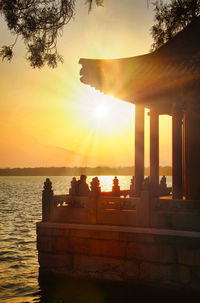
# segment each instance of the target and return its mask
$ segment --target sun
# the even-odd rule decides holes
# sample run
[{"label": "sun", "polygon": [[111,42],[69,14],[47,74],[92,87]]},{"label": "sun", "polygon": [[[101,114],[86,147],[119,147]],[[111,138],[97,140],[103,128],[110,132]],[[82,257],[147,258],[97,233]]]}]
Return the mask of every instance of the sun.
[{"label": "sun", "polygon": [[112,135],[118,135],[121,133],[125,134],[125,131],[129,131],[129,129],[132,129],[134,121],[134,105],[115,98],[110,94],[109,96],[102,93],[90,87],[84,89],[84,94],[80,95],[78,101],[79,105],[80,121],[84,122],[83,126],[86,131],[90,130],[101,136],[107,137]]},{"label": "sun", "polygon": [[93,111],[94,117],[100,120],[103,120],[109,117],[109,110],[107,106],[105,105],[97,105],[94,109]]}]

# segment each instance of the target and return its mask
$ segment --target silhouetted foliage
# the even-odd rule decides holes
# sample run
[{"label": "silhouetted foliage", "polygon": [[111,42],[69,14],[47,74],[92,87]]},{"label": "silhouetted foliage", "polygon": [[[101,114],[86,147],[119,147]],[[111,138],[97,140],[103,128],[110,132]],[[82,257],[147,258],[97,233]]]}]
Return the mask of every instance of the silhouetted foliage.
[{"label": "silhouetted foliage", "polygon": [[160,0],[153,3],[154,7],[155,15],[154,20],[155,18],[155,24],[151,27],[151,32],[154,42],[152,45],[152,51],[158,48],[171,39],[179,32],[183,29],[193,20],[200,15],[200,0],[172,0],[170,3],[164,2]]},{"label": "silhouetted foliage", "polygon": [[[89,13],[92,9],[92,5],[94,1],[94,0],[86,0],[86,3],[90,4],[89,5]],[[95,0],[97,7],[98,6],[103,6],[104,0]]]},{"label": "silhouetted foliage", "polygon": [[[63,57],[57,52],[57,39],[62,33],[64,26],[75,16],[75,6],[76,0],[0,0],[0,13],[4,18],[10,32],[16,36],[14,43],[10,45],[4,45],[0,52],[0,56],[4,59],[11,61],[13,54],[13,49],[19,36],[22,39],[26,47],[26,57],[30,64],[34,68],[40,68],[46,64],[51,68],[55,68],[59,62],[63,62]],[[155,14],[155,24],[151,27],[151,32],[154,42],[152,46],[152,50],[156,49],[172,38],[195,18],[200,15],[200,0],[173,0],[170,2],[160,0],[153,3]],[[88,6],[89,13],[94,2],[97,6],[103,6],[104,0],[84,0]],[[147,0],[147,4],[152,1]]]},{"label": "silhouetted foliage", "polygon": [[[23,1],[15,0],[0,0],[0,13],[4,18],[10,32],[16,36],[14,43],[10,45],[3,46],[0,52],[0,56],[4,59],[11,60],[13,56],[13,48],[18,38],[21,37],[26,47],[27,52],[26,57],[30,64],[34,68],[40,68],[46,64],[51,68],[55,68],[58,62],[62,62],[64,60],[57,50],[57,39],[62,33],[64,26],[75,16],[75,6],[76,0],[21,0]],[[103,5],[103,0],[88,0],[85,2],[89,4],[89,12],[91,9],[94,1],[98,7]]]}]

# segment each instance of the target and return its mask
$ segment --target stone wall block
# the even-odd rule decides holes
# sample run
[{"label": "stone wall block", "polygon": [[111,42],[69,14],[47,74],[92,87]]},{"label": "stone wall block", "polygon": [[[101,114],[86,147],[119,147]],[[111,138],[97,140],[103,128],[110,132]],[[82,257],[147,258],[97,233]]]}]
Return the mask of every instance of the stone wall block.
[{"label": "stone wall block", "polygon": [[120,259],[122,258],[102,257],[103,267],[103,272],[120,272],[122,273],[124,269],[124,260]]},{"label": "stone wall block", "polygon": [[167,235],[154,235],[154,243],[157,245],[164,245],[175,246],[176,241],[176,237],[171,236]]},{"label": "stone wall block", "polygon": [[178,250],[178,263],[181,264],[189,265],[194,266],[200,266],[200,248],[194,248],[180,247],[176,250]]},{"label": "stone wall block", "polygon": [[37,235],[40,236],[51,236],[52,232],[52,229],[51,228],[47,228],[43,227],[45,228],[39,227],[37,227]]},{"label": "stone wall block", "polygon": [[138,233],[134,233],[128,232],[130,233],[124,232],[119,232],[119,239],[120,241],[133,242],[137,242],[142,243],[140,242],[149,243],[155,243],[155,239],[156,235],[148,234]]},{"label": "stone wall block", "polygon": [[173,247],[164,245],[156,245],[133,242],[129,242],[127,246],[127,256],[128,258],[132,258],[138,260],[167,263],[174,263],[176,262],[175,253]]},{"label": "stone wall block", "polygon": [[86,254],[86,255],[90,254],[90,240],[88,239],[75,237],[71,237],[70,240],[70,251],[74,253],[75,254]]},{"label": "stone wall block", "polygon": [[156,263],[145,262],[140,264],[140,279],[146,281],[156,282],[168,284],[169,283],[173,284],[172,283],[172,281],[176,280],[176,277],[174,277],[174,273],[173,266],[169,265],[163,265],[159,263],[156,264]]},{"label": "stone wall block", "polygon": [[99,240],[91,239],[90,242],[90,249],[89,253],[92,255],[107,256],[107,257],[111,256],[115,258],[116,257],[125,257],[126,245],[126,243],[122,241],[110,240]]},{"label": "stone wall block", "polygon": [[74,271],[78,271],[82,273],[87,274],[90,276],[94,274],[99,278],[105,275],[107,280],[111,278],[108,278],[114,275],[115,276],[118,281],[119,276],[121,280],[123,276],[127,279],[134,278],[138,277],[139,269],[138,271],[138,266],[136,263],[129,261],[125,261],[120,258],[111,258],[100,256],[92,256],[76,254],[75,256],[74,254]]},{"label": "stone wall block", "polygon": [[37,241],[37,247],[38,251],[48,252],[52,251],[52,238],[48,236],[38,236]]},{"label": "stone wall block", "polygon": [[57,236],[68,237],[69,235],[69,230],[63,229],[52,229],[52,231],[51,235],[57,237]]},{"label": "stone wall block", "polygon": [[118,240],[119,238],[119,233],[110,231],[105,231],[107,232],[102,231],[86,230],[75,230],[75,229],[70,231],[70,236],[73,237],[85,238],[94,239],[105,239]]},{"label": "stone wall block", "polygon": [[89,230],[77,229],[74,229],[70,230],[70,237],[86,238],[96,238],[98,236],[98,232],[97,231]]},{"label": "stone wall block", "polygon": [[60,254],[44,253],[40,252],[38,257],[39,259],[39,263],[40,263],[42,267],[57,268],[63,268],[67,267],[68,269],[72,269],[73,261],[73,255],[71,254]]},{"label": "stone wall block", "polygon": [[103,261],[98,257],[94,256],[90,256],[86,255],[75,254],[74,257],[74,270],[77,271],[77,270],[83,272],[88,272],[86,273],[93,272],[102,272],[103,265]]},{"label": "stone wall block", "polygon": [[118,232],[106,231],[107,232],[102,231],[98,231],[98,234],[96,238],[97,239],[113,240],[119,240],[119,234]]},{"label": "stone wall block", "polygon": [[56,238],[56,236],[51,238],[52,243],[52,247],[53,251],[58,252],[70,252],[71,250],[71,242],[69,237],[68,236],[66,237],[57,236]]},{"label": "stone wall block", "polygon": [[45,228],[39,227],[37,227],[37,232],[38,236],[63,236],[65,237],[69,235],[69,230],[62,228],[64,229],[60,228],[52,228],[54,227],[49,228],[43,227]]},{"label": "stone wall block", "polygon": [[190,267],[191,275],[191,281],[190,288],[196,290],[194,291],[198,291],[199,293],[200,287],[200,266],[196,266],[194,267]]},{"label": "stone wall block", "polygon": [[122,268],[123,275],[125,279],[125,280],[129,280],[134,279],[134,280],[139,278],[139,264],[137,262],[124,260],[123,265],[123,270]]},{"label": "stone wall block", "polygon": [[185,266],[180,266],[179,269],[179,278],[181,283],[184,284],[188,284],[191,280],[191,271],[189,267]]}]

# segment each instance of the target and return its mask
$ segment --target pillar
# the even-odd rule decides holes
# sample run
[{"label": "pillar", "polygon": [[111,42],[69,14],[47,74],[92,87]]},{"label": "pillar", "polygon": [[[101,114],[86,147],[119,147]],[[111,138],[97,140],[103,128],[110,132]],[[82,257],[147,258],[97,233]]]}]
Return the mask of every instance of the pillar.
[{"label": "pillar", "polygon": [[158,197],[159,195],[159,116],[158,112],[154,109],[150,109],[150,176],[151,192],[151,196],[154,197]]},{"label": "pillar", "polygon": [[144,107],[140,105],[135,105],[135,190],[136,196],[140,196],[140,194],[142,189],[142,185],[144,178]]},{"label": "pillar", "polygon": [[184,194],[186,199],[195,200],[200,200],[200,184],[199,180],[200,170],[200,159],[199,161],[200,155],[200,109],[198,105],[191,102],[185,112],[184,117],[184,173],[183,171],[184,179]]},{"label": "pillar", "polygon": [[187,141],[188,135],[187,133],[188,127],[185,126],[189,123],[187,123],[187,116],[185,112],[183,114],[183,129],[182,146],[183,153],[182,154],[183,160],[183,164],[182,168],[183,172],[182,171],[183,177],[183,196],[186,200],[188,197],[188,185],[187,183],[188,179],[187,175],[188,159],[189,161],[187,154]]},{"label": "pillar", "polygon": [[172,187],[173,199],[182,199],[182,194],[183,196],[182,189],[182,113],[180,109],[175,105],[174,105],[172,113]]}]

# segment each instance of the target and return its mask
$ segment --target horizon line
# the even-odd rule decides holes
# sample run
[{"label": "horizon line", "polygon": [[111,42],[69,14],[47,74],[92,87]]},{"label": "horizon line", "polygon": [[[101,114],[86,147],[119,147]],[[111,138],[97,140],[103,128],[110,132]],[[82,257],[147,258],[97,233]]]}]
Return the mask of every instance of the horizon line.
[{"label": "horizon line", "polygon": [[[0,170],[5,169],[39,169],[44,168],[42,169],[59,168],[88,168],[92,169],[101,168],[118,169],[127,168],[133,168],[136,166],[94,166],[96,167],[92,166],[37,166],[33,167],[0,167]],[[159,165],[159,167],[165,167],[172,168],[172,166],[170,165]],[[150,168],[150,166],[146,166],[143,168]]]}]

